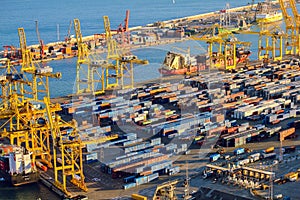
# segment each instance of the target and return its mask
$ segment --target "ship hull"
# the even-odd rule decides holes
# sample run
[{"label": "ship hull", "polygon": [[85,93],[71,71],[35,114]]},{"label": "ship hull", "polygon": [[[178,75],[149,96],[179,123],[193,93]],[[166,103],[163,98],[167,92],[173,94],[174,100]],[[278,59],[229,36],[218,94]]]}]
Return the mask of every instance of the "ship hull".
[{"label": "ship hull", "polygon": [[255,20],[259,23],[270,23],[279,21],[283,19],[283,18],[282,14],[276,14],[274,15],[265,15],[260,18],[258,18]]},{"label": "ship hull", "polygon": [[19,186],[27,184],[34,183],[38,181],[40,177],[39,174],[39,172],[37,172],[26,174],[21,174],[11,175],[5,172],[1,171],[0,172],[0,176],[5,179],[2,181],[9,185],[15,186]]},{"label": "ship hull", "polygon": [[198,71],[204,70],[205,66],[200,67],[196,66],[193,66],[189,68],[173,69],[160,68],[159,71],[162,75],[186,75],[188,73],[194,73]]}]

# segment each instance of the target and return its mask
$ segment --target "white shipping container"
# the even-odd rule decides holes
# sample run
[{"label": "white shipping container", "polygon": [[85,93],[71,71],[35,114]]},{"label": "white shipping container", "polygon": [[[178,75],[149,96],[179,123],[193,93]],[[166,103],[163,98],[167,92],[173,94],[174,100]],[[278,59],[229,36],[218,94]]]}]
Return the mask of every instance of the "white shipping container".
[{"label": "white shipping container", "polygon": [[15,153],[15,160],[16,166],[15,164],[16,168],[16,172],[18,173],[22,173],[23,171],[23,157],[22,153]]},{"label": "white shipping container", "polygon": [[88,161],[97,160],[98,158],[96,151],[95,153],[87,154],[86,157],[87,162]]},{"label": "white shipping container", "polygon": [[31,165],[31,159],[29,154],[25,154],[27,155],[23,155],[24,163],[24,168],[25,174],[31,173],[32,170]]}]

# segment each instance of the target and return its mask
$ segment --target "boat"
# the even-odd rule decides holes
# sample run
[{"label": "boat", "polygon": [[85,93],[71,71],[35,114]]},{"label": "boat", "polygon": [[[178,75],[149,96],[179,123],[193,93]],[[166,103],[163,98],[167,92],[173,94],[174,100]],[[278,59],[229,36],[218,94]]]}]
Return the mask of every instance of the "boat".
[{"label": "boat", "polygon": [[207,69],[206,68],[206,55],[190,56],[189,51],[187,54],[183,54],[175,52],[169,51],[166,55],[164,59],[163,65],[159,68],[159,72],[163,75],[183,75],[195,73],[199,71]]},{"label": "boat", "polygon": [[264,1],[266,2],[261,2],[257,4],[257,9],[255,17],[256,22],[259,23],[270,23],[279,21],[283,19],[283,17],[282,12],[280,12],[276,10],[273,9],[273,3],[269,1]]},{"label": "boat", "polygon": [[37,170],[35,165],[31,157],[32,153],[26,150],[22,147],[6,144],[0,144],[0,175],[4,180],[3,182],[14,186],[18,186],[31,183],[37,182],[39,179],[39,171]]},{"label": "boat", "polygon": [[279,21],[283,19],[283,16],[281,12],[268,12],[270,13],[258,14],[256,16],[256,22],[259,23],[270,23]]}]

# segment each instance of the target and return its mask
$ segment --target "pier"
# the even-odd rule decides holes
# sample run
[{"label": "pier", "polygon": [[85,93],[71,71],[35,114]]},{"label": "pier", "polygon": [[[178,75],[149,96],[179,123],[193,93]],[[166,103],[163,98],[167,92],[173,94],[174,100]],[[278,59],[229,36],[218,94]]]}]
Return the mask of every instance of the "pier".
[{"label": "pier", "polygon": [[[3,122],[0,136],[27,148],[34,161],[46,172],[41,172],[41,182],[63,199],[95,199],[134,198],[151,199],[155,196],[172,200],[175,196],[187,199],[202,196],[221,199],[221,191],[230,191],[226,196],[241,195],[241,199],[247,199],[256,193],[264,193],[269,188],[269,193],[264,195],[273,197],[273,184],[291,182],[298,178],[300,153],[299,129],[300,125],[300,59],[293,51],[300,52],[294,40],[292,50],[283,49],[282,38],[286,35],[279,33],[254,33],[280,40],[280,55],[276,57],[277,45],[259,46],[259,61],[249,61],[245,50],[236,45],[247,43],[235,40],[232,32],[216,34],[211,32],[197,38],[208,43],[209,64],[195,72],[187,71],[179,75],[162,77],[160,82],[156,79],[134,84],[123,88],[123,70],[136,64],[144,64],[148,62],[132,55],[111,54],[118,40],[111,35],[108,17],[104,16],[106,35],[102,34],[82,37],[79,20],[75,18],[76,40],[54,43],[45,45],[46,58],[41,52],[38,45],[27,47],[24,29],[19,29],[23,66],[22,71],[14,70],[5,72],[1,77],[3,111],[1,117]],[[219,21],[220,11],[148,24],[143,27],[133,27],[129,29],[136,37],[132,41],[132,48],[140,48],[187,40],[193,35],[209,29],[222,28],[218,26],[209,26]],[[78,56],[77,66],[76,93],[63,97],[50,99],[49,88],[49,78],[60,78],[60,73],[54,74],[51,67],[34,68],[36,62],[71,58]],[[241,13],[253,17],[253,9],[259,4],[255,4],[226,10],[233,13],[232,21],[237,20]],[[90,51],[104,53],[108,45],[108,62],[98,63],[88,59]],[[101,83],[104,89],[98,93],[92,86],[95,71],[102,75]],[[87,78],[79,77],[82,64],[88,65]],[[287,197],[288,193],[279,186],[275,189]],[[141,41],[137,38],[148,32],[147,40]],[[109,82],[109,78],[116,79],[115,83]],[[27,166],[37,168],[33,162]],[[86,88],[82,89],[80,84],[87,84]],[[189,27],[189,36],[184,28]],[[213,190],[216,184],[220,191]],[[159,29],[165,31],[159,36]],[[275,2],[273,10],[278,9]],[[14,64],[21,64],[20,59]],[[296,188],[298,183],[291,183]],[[269,51],[276,52],[270,56]],[[177,63],[186,61],[178,59]]]}]

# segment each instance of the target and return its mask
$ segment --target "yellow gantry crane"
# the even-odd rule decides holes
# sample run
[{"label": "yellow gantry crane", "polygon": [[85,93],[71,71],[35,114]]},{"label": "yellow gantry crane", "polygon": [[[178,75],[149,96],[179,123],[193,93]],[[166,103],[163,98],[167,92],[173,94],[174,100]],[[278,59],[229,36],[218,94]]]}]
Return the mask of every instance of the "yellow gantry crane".
[{"label": "yellow gantry crane", "polygon": [[110,68],[106,68],[105,73],[105,82],[106,86],[104,86],[108,89],[116,87],[119,85],[119,77],[121,76],[119,73],[119,69],[120,65],[119,60],[119,53],[118,53],[116,40],[113,39],[112,36],[111,32],[110,23],[108,16],[103,16],[103,19],[105,31],[105,36],[107,47],[107,58],[106,58],[108,62],[115,61],[114,65],[113,66],[112,64]]},{"label": "yellow gantry crane", "polygon": [[236,68],[238,59],[237,56],[237,49],[239,45],[243,46],[243,48],[248,46],[252,43],[248,42],[238,41],[234,36],[233,38],[233,34],[229,31],[224,30],[219,24],[214,25],[203,32],[196,36],[190,37],[195,40],[205,41],[208,45],[208,51],[209,63],[211,67],[215,67],[220,69],[231,70]]},{"label": "yellow gantry crane", "polygon": [[285,50],[285,54],[288,55],[298,55],[299,53],[300,46],[299,33],[299,28],[297,30],[297,26],[299,27],[299,21],[289,15],[287,10],[289,7],[289,6],[292,7],[293,13],[295,15],[297,10],[296,9],[296,5],[294,2],[294,0],[286,0],[288,1],[283,0],[279,0],[280,7],[282,12],[285,24],[285,32],[287,35],[285,38],[284,48]]},{"label": "yellow gantry crane", "polygon": [[49,122],[49,128],[51,132],[53,144],[53,152],[54,174],[54,179],[56,187],[63,191],[63,192],[69,196],[72,196],[70,192],[67,189],[67,177],[70,176],[71,178],[71,183],[85,191],[88,191],[84,180],[82,154],[82,149],[88,144],[103,143],[109,140],[115,139],[119,138],[117,134],[113,134],[109,136],[103,136],[96,139],[91,140],[86,140],[82,141],[80,137],[79,131],[77,128],[77,123],[74,119],[70,122],[66,122],[62,120],[60,116],[55,113],[61,110],[60,104],[51,105],[45,97],[45,100],[44,100],[47,113],[47,119]]},{"label": "yellow gantry crane", "polygon": [[80,188],[85,191],[87,191],[86,185],[84,181],[85,178],[83,172],[82,150],[83,146],[76,127],[76,122],[68,123],[62,120],[60,116],[54,112],[61,109],[59,104],[54,105],[50,105],[50,103],[45,97],[44,101],[47,113],[47,117],[49,124],[50,131],[52,136],[53,148],[54,177],[54,182],[55,186],[61,190],[70,197],[71,193],[67,189],[67,177],[71,175],[71,183],[72,183]]},{"label": "yellow gantry crane", "polygon": [[[109,136],[105,136],[91,140],[81,141],[76,121],[68,122],[63,121],[60,116],[55,113],[62,110],[59,104],[50,104],[50,98],[48,80],[49,77],[60,77],[60,73],[52,74],[48,69],[44,70],[37,67],[33,64],[31,55],[26,46],[26,39],[24,29],[18,29],[22,51],[23,59],[23,64],[20,70],[12,67],[8,61],[6,68],[6,72],[1,76],[0,81],[2,87],[1,94],[2,101],[0,117],[1,121],[0,132],[0,136],[9,138],[11,144],[15,144],[19,146],[23,146],[28,150],[33,152],[33,162],[39,162],[45,164],[50,168],[54,168],[54,178],[56,187],[63,191],[66,195],[71,196],[71,194],[67,189],[67,177],[71,175],[71,183],[86,191],[87,189],[84,181],[82,157],[82,149],[85,145],[95,143],[102,143],[117,138],[118,134],[113,134]],[[38,85],[37,79],[46,77],[46,83],[42,86],[46,89],[42,91],[36,87],[31,87],[34,83],[37,87]],[[27,94],[24,85],[32,88],[31,93]],[[42,102],[40,98],[42,92],[44,93]],[[25,77],[28,73],[32,79]],[[53,148],[51,151],[51,143]]]},{"label": "yellow gantry crane", "polygon": [[278,24],[268,24],[260,23],[258,26],[259,30],[257,31],[241,31],[238,33],[245,34],[252,34],[257,35],[259,36],[258,41],[258,60],[270,60],[268,59],[275,61],[282,60],[284,49],[283,44],[284,40],[287,36]]},{"label": "yellow gantry crane", "polygon": [[[103,16],[107,46],[107,60],[114,60],[115,64],[111,68],[107,68],[106,73],[106,85],[108,89],[112,87],[120,86],[122,89],[129,88],[133,88],[134,86],[134,78],[133,65],[136,64],[141,64],[143,65],[148,64],[148,60],[141,60],[136,57],[138,56],[133,55],[125,49],[121,49],[117,47],[117,43],[116,42],[112,37],[110,25],[110,22],[108,16]],[[113,83],[110,83],[110,77],[116,77],[116,78]]]},{"label": "yellow gantry crane", "polygon": [[299,37],[300,31],[300,16],[297,9],[295,0],[289,0],[290,6],[292,10],[293,16],[295,17],[293,17],[295,28],[295,39],[296,45],[295,43],[296,47],[296,55],[299,55],[300,53],[300,35]]},{"label": "yellow gantry crane", "polygon": [[161,200],[177,200],[176,194],[175,191],[175,187],[178,182],[178,180],[174,180],[176,181],[171,181],[157,186],[157,187],[154,194],[153,199],[154,200],[160,199]]},{"label": "yellow gantry crane", "polygon": [[[45,121],[45,110],[41,109],[33,108],[36,106],[43,102],[44,97],[50,102],[49,78],[60,78],[62,73],[52,73],[52,68],[48,66],[42,68],[35,63],[33,63],[32,55],[30,51],[27,47],[26,38],[24,28],[18,28],[18,31],[22,56],[22,66],[20,72],[22,74],[25,81],[30,83],[29,88],[28,86],[29,92],[23,84],[21,87],[21,92],[23,108],[23,113],[20,113],[15,107],[15,111],[17,122],[17,126],[10,126],[11,128],[11,135],[15,135],[15,131],[22,130],[18,124],[24,124],[27,128],[29,130],[25,140],[31,143],[25,145],[27,149],[33,151],[33,157],[39,157],[43,163],[47,164],[48,167],[52,168],[51,158],[50,151],[50,140],[49,129],[46,124],[40,124],[39,121]],[[13,127],[17,127],[14,130]],[[18,135],[14,137],[18,137]]]},{"label": "yellow gantry crane", "polygon": [[89,60],[89,48],[87,44],[83,42],[82,36],[80,23],[79,19],[74,19],[74,26],[78,51],[78,56],[76,68],[76,81],[75,85],[76,89],[76,94],[79,94],[87,92],[88,93],[93,91],[92,86],[91,76],[91,72]]},{"label": "yellow gantry crane", "polygon": [[105,91],[105,69],[112,68],[112,64],[107,63],[107,61],[101,58],[97,53],[93,53],[89,48],[87,44],[83,41],[79,19],[74,19],[74,27],[76,35],[76,40],[78,48],[78,57],[76,71],[76,94],[89,93],[96,95],[99,94],[103,94]]},{"label": "yellow gantry crane", "polygon": [[61,73],[57,72],[59,73],[53,74],[52,72],[52,68],[48,66],[44,67],[43,68],[38,66],[36,68],[37,63],[33,63],[32,55],[31,54],[30,49],[27,48],[26,39],[24,28],[18,28],[18,31],[22,56],[22,64],[21,73],[25,73],[28,75],[24,76],[24,80],[27,76],[31,76],[30,82],[32,83],[30,87],[29,87],[27,92],[25,87],[22,92],[26,97],[29,100],[38,101],[43,102],[43,98],[45,95],[48,99],[50,98],[49,87],[49,77],[52,78],[59,78],[61,77]]}]

